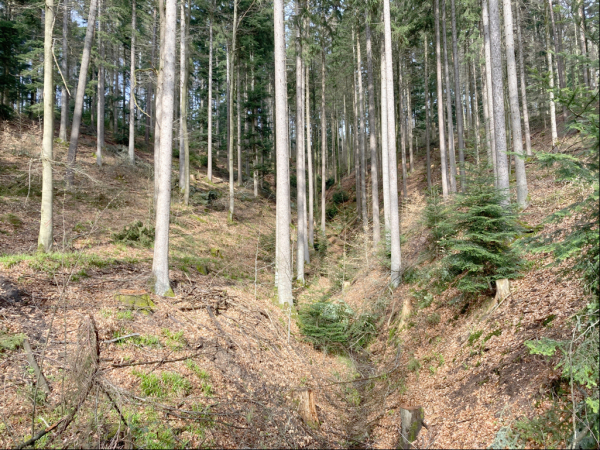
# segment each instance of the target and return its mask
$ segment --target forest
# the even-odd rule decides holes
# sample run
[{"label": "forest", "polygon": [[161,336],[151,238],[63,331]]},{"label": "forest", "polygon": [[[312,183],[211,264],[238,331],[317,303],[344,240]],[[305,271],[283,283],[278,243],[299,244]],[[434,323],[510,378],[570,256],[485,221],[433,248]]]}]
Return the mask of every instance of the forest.
[{"label": "forest", "polygon": [[600,181],[600,3],[589,0],[0,0],[0,379],[0,448],[39,448],[600,448]]}]

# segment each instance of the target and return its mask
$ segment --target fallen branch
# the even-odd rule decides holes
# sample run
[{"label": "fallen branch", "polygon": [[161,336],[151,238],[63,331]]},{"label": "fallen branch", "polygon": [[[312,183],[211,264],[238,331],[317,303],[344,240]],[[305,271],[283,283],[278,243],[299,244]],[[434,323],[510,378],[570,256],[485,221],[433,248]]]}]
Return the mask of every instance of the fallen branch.
[{"label": "fallen branch", "polygon": [[112,339],[108,340],[100,341],[100,343],[112,343],[125,339],[136,336],[140,336],[140,333],[134,333],[130,334],[122,336]]},{"label": "fallen branch", "polygon": [[199,352],[183,357],[167,360],[164,359],[148,361],[136,362],[117,364],[112,364],[111,367],[116,368],[144,365],[156,364],[158,363],[162,364],[187,360],[202,354],[204,354],[207,352]]},{"label": "fallen branch", "polygon": [[19,450],[32,445],[33,444],[48,433],[56,428],[64,421],[69,417],[67,415],[61,419],[50,426],[36,433],[33,437],[26,441],[20,444],[15,448]]},{"label": "fallen branch", "polygon": [[49,395],[51,392],[49,385],[34,357],[33,352],[29,343],[26,338],[23,342],[23,347],[25,350],[27,359],[30,365],[34,371],[36,376],[36,385],[39,385],[43,389],[45,393]]}]

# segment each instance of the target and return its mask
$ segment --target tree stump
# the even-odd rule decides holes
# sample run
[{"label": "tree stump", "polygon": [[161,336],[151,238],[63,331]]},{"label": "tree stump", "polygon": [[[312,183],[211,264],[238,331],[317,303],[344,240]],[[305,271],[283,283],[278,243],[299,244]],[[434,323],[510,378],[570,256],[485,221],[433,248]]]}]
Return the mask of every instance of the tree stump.
[{"label": "tree stump", "polygon": [[401,437],[400,448],[405,449],[411,449],[413,448],[412,444],[416,439],[423,425],[424,417],[424,412],[422,406],[416,406],[412,407],[400,407],[401,427]]},{"label": "tree stump", "polygon": [[294,399],[297,403],[298,411],[306,424],[312,428],[318,428],[320,425],[316,408],[314,392],[310,389],[302,389],[294,392]]},{"label": "tree stump", "polygon": [[508,279],[497,279],[496,282],[496,293],[495,300],[498,305],[500,303],[510,295],[510,284]]}]

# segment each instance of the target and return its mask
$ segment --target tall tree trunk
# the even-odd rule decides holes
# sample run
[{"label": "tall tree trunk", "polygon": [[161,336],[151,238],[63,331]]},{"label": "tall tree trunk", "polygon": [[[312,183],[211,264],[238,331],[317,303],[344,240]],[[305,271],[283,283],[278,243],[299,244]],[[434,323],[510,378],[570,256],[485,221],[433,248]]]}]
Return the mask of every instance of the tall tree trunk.
[{"label": "tall tree trunk", "polygon": [[492,84],[492,62],[490,38],[489,16],[487,0],[482,0],[482,18],[484,33],[485,67],[486,73],[485,86],[487,102],[490,137],[491,160],[495,177],[495,186],[498,186],[497,152],[494,114],[494,98]]},{"label": "tall tree trunk", "polygon": [[357,84],[357,74],[355,68],[355,64],[356,59],[354,41],[354,35],[353,38],[353,66],[354,64],[353,73],[353,127],[352,131],[353,139],[353,148],[354,166],[355,184],[357,217],[362,217],[362,202],[361,187],[360,164],[360,144],[358,130],[358,96],[357,92],[358,88]]},{"label": "tall tree trunk", "polygon": [[[68,82],[68,28],[70,15],[69,4],[69,0],[64,0],[63,9],[62,43],[62,52],[61,69],[64,81]],[[61,90],[61,114],[59,134],[59,139],[66,143],[67,140],[68,117],[69,111],[69,97],[67,87],[63,84]]]},{"label": "tall tree trunk", "polygon": [[156,226],[153,265],[152,270],[155,293],[161,296],[172,295],[169,278],[169,229],[171,186],[171,175],[175,81],[176,32],[177,14],[177,0],[166,0],[164,19],[164,41],[161,41],[162,56],[163,60],[161,65],[163,73],[161,95],[159,102],[162,106],[161,118],[160,155],[160,164],[155,170],[158,180],[158,189],[156,207]]},{"label": "tall tree trunk", "polygon": [[229,207],[228,220],[233,222],[234,214],[234,176],[233,149],[234,141],[233,106],[234,71],[236,60],[236,55],[237,49],[236,45],[238,18],[237,20],[238,6],[238,0],[234,0],[234,8],[232,32],[232,38],[231,47],[228,53],[229,57],[228,72],[228,139],[229,195]]},{"label": "tall tree trunk", "polygon": [[291,308],[293,304],[292,293],[292,273],[291,269],[290,224],[289,204],[290,200],[289,180],[288,143],[287,124],[288,120],[287,113],[286,58],[284,20],[284,0],[274,0],[275,84],[275,128],[277,164],[276,219],[277,223],[276,240],[277,252],[276,259],[277,269],[277,282],[278,296],[280,304],[287,303]]},{"label": "tall tree trunk", "polygon": [[[584,0],[579,0],[577,3],[578,22],[579,42],[581,50],[581,54],[585,59],[588,53],[587,51],[585,31],[585,25],[584,4]],[[582,66],[582,71],[584,86],[590,87],[590,83],[588,73],[588,66],[584,63]]]},{"label": "tall tree trunk", "polygon": [[450,185],[448,177],[444,118],[443,101],[442,67],[440,36],[440,25],[439,27],[440,18],[439,14],[440,0],[435,0],[435,23],[436,45],[436,54],[437,98],[439,141],[441,163],[442,189],[443,198],[448,199]]},{"label": "tall tree trunk", "polygon": [[[189,163],[189,142],[187,122],[188,110],[188,95],[189,65],[188,46],[189,4],[186,8],[186,0],[181,0],[180,13],[181,17],[180,22],[180,120],[179,137],[180,159],[180,189],[184,194],[184,204],[188,206],[189,200],[189,186],[190,182]],[[183,170],[181,170],[181,165],[183,161]]]},{"label": "tall tree trunk", "polygon": [[477,166],[480,163],[479,158],[479,149],[481,145],[480,140],[480,126],[479,103],[478,99],[477,76],[475,61],[475,57],[471,60],[471,64],[473,79],[473,104],[472,111],[474,116],[475,128],[475,134],[477,154]]},{"label": "tall tree trunk", "polygon": [[[448,55],[446,23],[446,7],[445,0],[442,0],[442,30],[443,40],[444,62],[444,68],[446,92],[446,103],[447,115],[446,119],[448,135],[449,171],[450,190],[454,193],[457,192],[456,173],[456,161],[454,139],[454,128],[452,114],[452,106],[451,89],[449,72]],[[457,117],[458,115],[458,107],[457,109]]]},{"label": "tall tree trunk", "polygon": [[307,160],[308,182],[308,240],[311,247],[314,246],[314,188],[313,165],[313,157],[311,135],[311,123],[310,119],[311,115],[310,102],[310,88],[309,68],[308,64],[305,64],[305,107],[306,129]]},{"label": "tall tree trunk", "polygon": [[209,57],[208,80],[208,126],[207,159],[208,160],[207,167],[207,177],[209,181],[212,181],[212,127],[213,105],[212,91],[213,77],[213,28],[212,9],[213,5],[211,2],[211,15],[209,21]]},{"label": "tall tree trunk", "polygon": [[[407,128],[406,115],[404,115],[404,104],[405,92],[403,84],[402,70],[402,66],[399,61],[398,68],[398,85],[399,107],[400,136],[401,150],[402,179],[403,197],[406,202],[407,196],[407,180],[406,147],[406,139],[407,135],[406,128]],[[401,52],[399,52],[398,58],[401,59]]]},{"label": "tall tree trunk", "polygon": [[368,228],[367,197],[366,192],[366,144],[365,146],[366,133],[364,107],[364,99],[362,79],[362,64],[360,40],[358,31],[356,36],[357,58],[357,76],[359,100],[360,138],[360,154],[361,204],[361,213],[363,224],[363,228],[365,232]]},{"label": "tall tree trunk", "polygon": [[424,69],[425,83],[424,81],[425,99],[426,120],[425,127],[426,153],[427,183],[428,187],[430,190],[432,186],[431,167],[430,144],[430,113],[429,90],[429,77],[428,58],[429,50],[427,36],[428,35],[424,34]]},{"label": "tall tree trunk", "polygon": [[[154,192],[153,203],[156,208],[157,202],[157,197],[160,189],[159,184],[160,174],[158,170],[161,166],[161,129],[163,122],[162,116],[163,112],[163,89],[164,67],[165,57],[164,53],[165,43],[166,21],[165,6],[165,0],[158,0],[159,18],[160,29],[159,36],[160,47],[159,56],[159,67],[157,79],[157,84],[155,102],[155,122],[154,145]],[[172,160],[170,155],[169,160]]]},{"label": "tall tree trunk", "polygon": [[[151,80],[147,83],[147,99],[146,104],[147,112],[146,121],[145,140],[146,148],[149,148],[150,136],[150,131],[154,125],[154,99],[153,84]],[[151,66],[154,70],[155,66],[156,42],[156,16],[157,8],[153,7],[152,33],[151,50]]]},{"label": "tall tree trunk", "polygon": [[320,132],[321,136],[321,231],[324,238],[326,231],[326,183],[327,149],[327,139],[326,126],[325,105],[325,55],[324,44],[323,46],[321,56],[322,61],[321,68],[321,128]]},{"label": "tall tree trunk", "polygon": [[53,242],[53,172],[52,168],[54,131],[54,95],[52,50],[53,40],[54,10],[54,0],[46,0],[44,23],[44,111],[42,153],[42,193],[40,226],[38,238],[38,251],[47,252],[51,250]]},{"label": "tall tree trunk", "polygon": [[525,135],[526,152],[527,156],[532,156],[531,139],[529,120],[525,79],[525,70],[523,54],[523,45],[521,33],[521,27],[520,8],[519,1],[517,0],[515,5],[516,9],[516,22],[517,36],[519,59],[519,69],[521,93],[523,119]]},{"label": "tall tree trunk", "polygon": [[304,268],[306,244],[306,227],[305,207],[306,195],[305,172],[304,127],[304,101],[303,82],[304,74],[302,56],[302,51],[300,9],[300,2],[295,0],[296,27],[296,135],[296,167],[297,189],[297,280],[304,285]]},{"label": "tall tree trunk", "polygon": [[131,51],[130,58],[131,62],[130,77],[130,88],[129,111],[129,138],[128,155],[130,164],[134,164],[135,160],[135,92],[134,92],[136,83],[135,60],[135,53],[136,23],[136,0],[132,0],[132,11],[131,34]]},{"label": "tall tree trunk", "polygon": [[488,0],[489,4],[489,17],[491,54],[491,58],[494,122],[497,166],[498,172],[498,188],[504,196],[503,204],[510,204],[509,187],[509,169],[507,157],[505,112],[502,61],[501,51],[502,45],[498,0]]},{"label": "tall tree trunk", "polygon": [[459,165],[461,185],[461,190],[464,194],[466,185],[465,162],[465,158],[464,151],[465,147],[464,140],[464,127],[463,122],[461,93],[460,82],[460,73],[459,66],[460,64],[457,45],[456,18],[455,5],[455,0],[451,0],[451,10],[452,38],[454,75],[455,93],[457,130],[459,153]]},{"label": "tall tree trunk", "polygon": [[[104,46],[104,42],[102,38],[102,20],[99,18],[98,28],[98,45],[99,49],[98,72],[98,84],[97,119],[97,139],[96,160],[97,166],[102,166],[103,151],[105,144],[105,87]],[[102,14],[102,0],[99,0],[98,10],[100,18]]]},{"label": "tall tree trunk", "polygon": [[548,18],[546,18],[545,34],[546,44],[546,52],[549,76],[549,88],[548,92],[549,98],[552,144],[553,149],[558,144],[558,137],[556,119],[556,108],[554,98],[554,76],[551,45],[549,27],[548,22]]},{"label": "tall tree trunk", "polygon": [[73,186],[76,155],[77,149],[83,110],[83,104],[92,43],[95,25],[97,6],[97,0],[91,0],[88,18],[88,24],[85,37],[76,98],[68,153],[67,158],[66,182],[68,187]]},{"label": "tall tree trunk", "polygon": [[390,192],[389,171],[390,173],[388,144],[387,140],[388,136],[387,111],[387,88],[386,77],[385,50],[385,43],[382,38],[380,49],[380,85],[381,93],[380,97],[381,107],[381,153],[382,183],[384,210],[384,226],[385,246],[386,250],[390,249],[391,241],[391,235]]},{"label": "tall tree trunk", "polygon": [[521,118],[519,104],[515,54],[513,31],[513,22],[511,0],[503,0],[503,9],[507,71],[510,111],[511,113],[511,130],[515,163],[515,167],[517,186],[517,203],[522,208],[527,207],[527,198],[528,192],[524,159],[521,126]]},{"label": "tall tree trunk", "polygon": [[407,127],[409,150],[409,171],[412,172],[414,171],[414,166],[413,143],[413,116],[412,112],[411,91],[410,86],[409,79],[407,79],[405,88],[407,104]]},{"label": "tall tree trunk", "polygon": [[561,54],[562,52],[562,40],[560,37],[559,30],[556,23],[554,15],[553,2],[552,0],[548,0],[549,10],[551,22],[552,30],[552,34],[554,43],[554,47],[559,87],[562,89],[566,87],[565,78],[564,67]]},{"label": "tall tree trunk", "polygon": [[369,22],[371,17],[367,15],[366,28],[366,47],[368,84],[369,130],[371,165],[371,180],[373,231],[373,249],[376,250],[379,244],[380,239],[379,198],[378,178],[377,137],[377,129],[375,103],[374,81],[373,72],[371,33]]},{"label": "tall tree trunk", "polygon": [[384,10],[384,28],[386,75],[387,103],[388,146],[390,174],[389,173],[390,185],[390,216],[391,238],[391,286],[394,288],[398,286],[400,282],[401,256],[400,237],[400,224],[398,206],[397,161],[396,160],[396,138],[394,105],[393,68],[391,30],[390,5],[388,0],[383,0]]},{"label": "tall tree trunk", "polygon": [[238,170],[237,185],[241,188],[243,180],[242,157],[241,132],[241,111],[242,107],[241,98],[241,81],[240,66],[241,62],[239,60],[237,65],[236,80],[236,118],[237,122],[236,126],[237,130],[236,142],[237,150],[237,166]]}]

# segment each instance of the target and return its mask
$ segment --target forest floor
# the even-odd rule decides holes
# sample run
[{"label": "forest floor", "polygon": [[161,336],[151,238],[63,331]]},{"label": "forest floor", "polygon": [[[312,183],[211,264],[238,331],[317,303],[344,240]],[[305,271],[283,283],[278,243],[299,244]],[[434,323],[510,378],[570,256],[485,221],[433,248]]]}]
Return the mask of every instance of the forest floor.
[{"label": "forest floor", "polygon": [[[327,228],[328,252],[315,252],[307,269],[307,285],[294,287],[297,308],[322,300],[343,300],[356,312],[371,313],[377,320],[377,337],[365,350],[346,353],[317,350],[300,333],[297,314],[278,307],[273,288],[275,202],[268,188],[254,199],[251,180],[236,190],[234,222],[227,222],[227,177],[218,169],[212,183],[206,180],[206,168],[193,167],[190,206],[184,206],[174,184],[170,233],[173,298],[156,297],[149,289],[152,259],[152,153],[139,150],[133,167],[109,140],[103,167],[95,166],[95,138],[84,134],[80,140],[76,186],[71,192],[61,188],[66,146],[55,145],[54,254],[36,254],[41,193],[40,130],[36,123],[4,123],[0,125],[0,343],[13,342],[0,349],[0,447],[14,447],[42,429],[59,424],[36,443],[40,447],[326,447],[387,448],[399,445],[400,407],[422,405],[427,425],[416,444],[420,448],[480,448],[489,447],[498,431],[520,417],[538,415],[552,404],[559,374],[550,360],[529,354],[523,342],[542,337],[567,338],[572,330],[568,319],[586,303],[578,280],[562,279],[556,269],[545,268],[546,256],[532,257],[523,278],[511,282],[511,296],[488,315],[481,304],[463,310],[453,287],[438,294],[424,291],[422,283],[437,263],[427,250],[428,236],[421,217],[426,203],[425,169],[421,153],[408,181],[408,197],[402,200],[403,265],[414,275],[392,293],[387,287],[386,268],[353,218],[354,202],[348,201]],[[530,226],[540,225],[546,216],[583,193],[578,186],[555,183],[552,172],[527,165],[531,202],[523,217]],[[25,337],[48,383],[50,392],[45,393],[27,359]],[[314,395],[318,424],[307,418],[304,403],[309,391]],[[354,179],[345,177],[341,186],[353,196]],[[537,135],[534,148],[547,146],[547,136]]]}]

